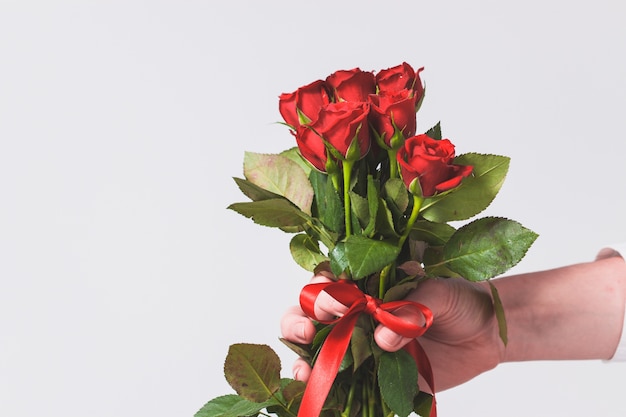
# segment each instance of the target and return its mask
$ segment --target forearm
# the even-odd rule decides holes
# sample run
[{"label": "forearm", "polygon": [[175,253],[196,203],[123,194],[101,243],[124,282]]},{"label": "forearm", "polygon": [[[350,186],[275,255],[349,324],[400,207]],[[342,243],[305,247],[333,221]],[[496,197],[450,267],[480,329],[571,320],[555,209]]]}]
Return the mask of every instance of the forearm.
[{"label": "forearm", "polygon": [[620,256],[551,270],[508,277],[494,281],[503,303],[507,320],[509,341],[503,352],[503,362],[536,360],[609,359],[613,354],[621,336],[626,298],[626,263]]}]

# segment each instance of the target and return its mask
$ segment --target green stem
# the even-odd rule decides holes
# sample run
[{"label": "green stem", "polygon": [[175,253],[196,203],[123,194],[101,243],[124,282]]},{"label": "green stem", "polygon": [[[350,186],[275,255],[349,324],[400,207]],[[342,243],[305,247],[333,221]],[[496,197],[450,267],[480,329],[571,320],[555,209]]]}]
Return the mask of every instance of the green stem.
[{"label": "green stem", "polygon": [[406,240],[414,224],[418,217],[421,206],[424,199],[413,194],[413,206],[411,214],[409,218],[405,229],[399,241],[399,247],[401,248]]},{"label": "green stem", "polygon": [[399,177],[398,172],[398,164],[396,158],[397,150],[389,149],[387,149],[389,164],[390,178],[397,178]]},{"label": "green stem", "polygon": [[372,381],[368,387],[370,391],[369,392],[368,400],[369,404],[369,417],[377,417],[377,413],[376,400],[377,398],[374,391],[374,381]]},{"label": "green stem", "polygon": [[351,236],[352,232],[351,212],[350,193],[351,174],[354,163],[353,161],[344,160],[342,165],[343,173],[343,183],[344,205],[345,229],[345,233],[346,237]]},{"label": "green stem", "polygon": [[343,411],[341,414],[342,417],[349,417],[350,415],[354,397],[356,388],[357,382],[355,378],[353,378],[347,400],[346,401],[346,406],[345,406]]},{"label": "green stem", "polygon": [[379,293],[378,297],[379,299],[383,299],[387,289],[387,279],[391,270],[393,263],[391,263],[386,266],[383,269],[380,274],[379,283]]},{"label": "green stem", "polygon": [[[398,242],[398,246],[401,250],[414,224],[418,217],[422,202],[423,202],[423,198],[413,195],[413,204],[412,211],[406,225],[406,227]],[[379,298],[382,300],[387,289],[387,280],[392,267],[394,263],[390,263],[382,270],[380,274],[379,285]]]},{"label": "green stem", "polygon": [[362,417],[370,417],[369,408],[368,393],[367,384],[363,382],[362,389]]},{"label": "green stem", "polygon": [[335,240],[332,238],[324,227],[315,223],[316,219],[312,219],[307,222],[307,226],[318,234],[322,243],[330,250],[334,249]]},{"label": "green stem", "polygon": [[[277,401],[279,405],[289,416],[293,417],[297,417],[295,413],[292,412],[288,404],[285,404],[281,399],[277,397],[275,393],[270,396],[273,398]],[[264,415],[269,417],[269,415],[265,414]]]}]

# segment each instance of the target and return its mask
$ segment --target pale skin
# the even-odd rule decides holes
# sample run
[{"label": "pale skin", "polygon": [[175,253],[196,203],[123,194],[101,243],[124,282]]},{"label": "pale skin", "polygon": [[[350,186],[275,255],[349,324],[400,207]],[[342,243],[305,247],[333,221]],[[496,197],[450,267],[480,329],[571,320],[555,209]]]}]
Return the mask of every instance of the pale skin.
[{"label": "pale skin", "polygon": [[[434,324],[419,340],[431,362],[437,391],[448,389],[463,383],[505,362],[548,360],[611,359],[621,338],[626,300],[626,261],[616,253],[606,252],[594,261],[543,271],[510,276],[493,280],[502,300],[508,326],[508,345],[504,345],[500,339],[489,289],[485,283],[474,283],[461,279],[429,279],[408,295],[407,299],[424,304],[434,312]],[[310,343],[315,331],[312,323],[299,307],[291,307],[280,320],[283,337],[296,343]],[[375,340],[382,349],[392,351],[400,349],[410,341],[379,325],[375,332]],[[319,297],[315,307],[318,318],[340,316],[347,308],[327,295]],[[299,358],[293,366],[294,378],[306,381],[312,371],[307,363]],[[313,281],[329,280],[328,274],[314,276]]]}]

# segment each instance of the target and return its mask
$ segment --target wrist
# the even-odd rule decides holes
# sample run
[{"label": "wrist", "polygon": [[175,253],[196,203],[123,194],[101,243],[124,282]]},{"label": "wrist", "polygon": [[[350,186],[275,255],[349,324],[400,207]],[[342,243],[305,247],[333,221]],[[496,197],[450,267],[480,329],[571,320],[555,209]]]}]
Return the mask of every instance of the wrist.
[{"label": "wrist", "polygon": [[551,270],[525,274],[494,280],[503,303],[509,331],[509,340],[502,357],[503,362],[539,360],[609,359],[615,351],[621,334],[624,315],[624,304],[626,297],[626,264],[618,256]]}]

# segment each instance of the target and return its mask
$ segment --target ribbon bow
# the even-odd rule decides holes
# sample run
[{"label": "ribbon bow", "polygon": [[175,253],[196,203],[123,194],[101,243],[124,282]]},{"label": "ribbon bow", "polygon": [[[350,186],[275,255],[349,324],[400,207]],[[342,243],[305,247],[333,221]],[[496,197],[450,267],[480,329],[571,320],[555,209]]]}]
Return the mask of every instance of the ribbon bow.
[{"label": "ribbon bow", "polygon": [[[377,321],[404,337],[413,339],[405,348],[413,357],[418,365],[418,369],[434,393],[434,387],[431,367],[423,350],[415,339],[423,334],[431,326],[433,319],[432,312],[424,305],[406,300],[384,303],[380,300],[362,292],[353,282],[345,280],[340,281],[311,284],[304,287],[300,295],[300,303],[303,310],[310,318],[325,324],[335,324],[320,350],[307,385],[299,411],[298,417],[318,417],[321,411],[348,347],[350,339],[358,318],[361,313],[369,314]],[[331,320],[321,320],[315,316],[314,307],[316,298],[323,290],[338,301],[348,307],[348,311],[341,317]],[[424,325],[417,325],[393,314],[398,308],[411,309],[424,318]],[[432,407],[431,417],[436,415],[435,406]]]}]

